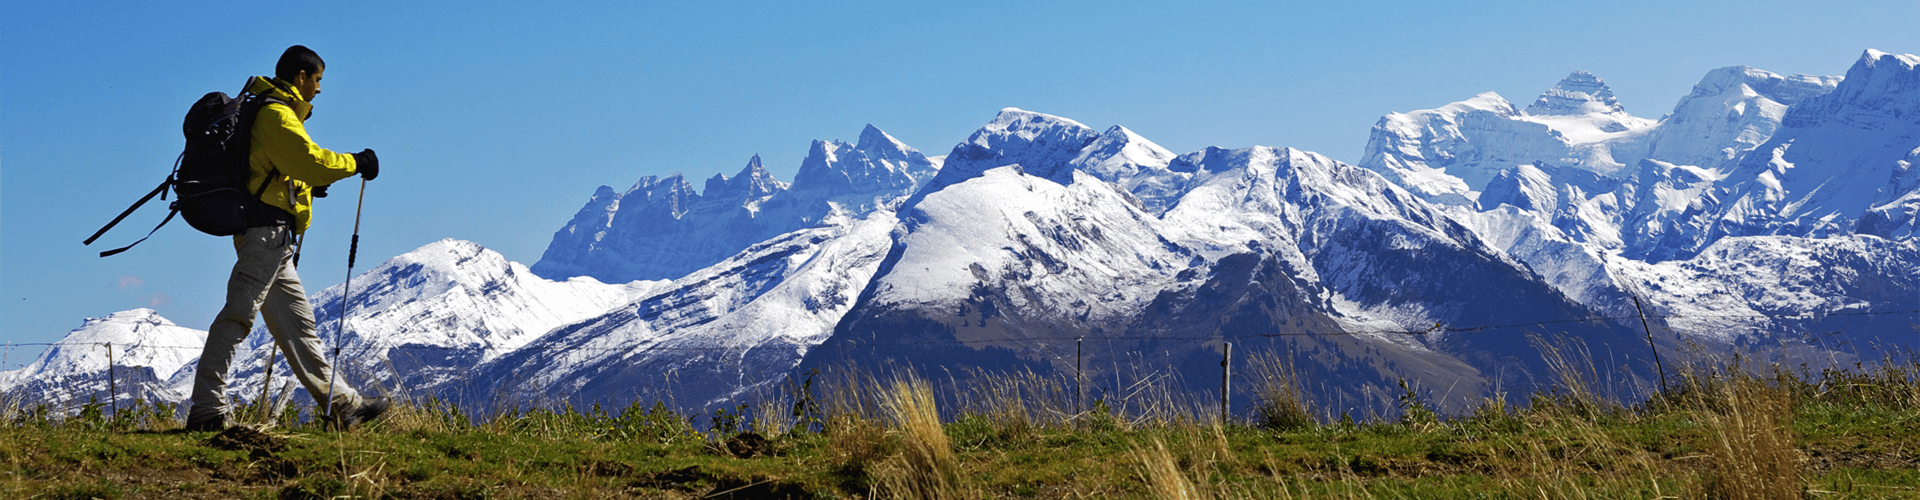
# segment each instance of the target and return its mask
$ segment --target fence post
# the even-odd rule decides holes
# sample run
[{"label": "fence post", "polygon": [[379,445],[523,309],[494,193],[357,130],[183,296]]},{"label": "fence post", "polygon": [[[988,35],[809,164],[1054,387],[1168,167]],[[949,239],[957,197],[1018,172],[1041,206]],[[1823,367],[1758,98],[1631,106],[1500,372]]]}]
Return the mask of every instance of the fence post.
[{"label": "fence post", "polygon": [[1648,325],[1644,311],[1637,293],[1630,292],[1634,300],[1637,312],[1643,325],[1643,329],[1646,334],[1648,343],[1661,378],[1661,387],[1660,392],[1663,397],[1665,396],[1668,383],[1663,364],[1660,359],[1657,347]]},{"label": "fence post", "polygon": [[1084,397],[1083,384],[1084,386],[1082,348],[1084,337],[1076,337],[1076,387],[1075,414],[1080,415],[1084,413],[1083,405]]},{"label": "fence post", "polygon": [[115,364],[112,343],[102,343],[106,347],[109,360],[109,365],[108,369],[109,375],[109,392],[108,396],[113,414],[117,415],[117,383],[115,373]]},{"label": "fence post", "polygon": [[1228,342],[1223,344],[1225,347],[1221,364],[1223,371],[1221,395],[1221,400],[1220,421],[1223,426],[1227,423],[1230,413],[1230,387],[1231,367],[1230,362],[1232,354],[1232,343]]}]

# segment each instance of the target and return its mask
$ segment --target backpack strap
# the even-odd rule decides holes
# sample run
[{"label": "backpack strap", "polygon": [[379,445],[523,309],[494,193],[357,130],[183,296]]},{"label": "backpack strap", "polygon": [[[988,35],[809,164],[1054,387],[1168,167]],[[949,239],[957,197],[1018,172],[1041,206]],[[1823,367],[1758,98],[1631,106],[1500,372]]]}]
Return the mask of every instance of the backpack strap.
[{"label": "backpack strap", "polygon": [[269,170],[260,187],[253,194],[253,198],[257,200],[265,201],[261,199],[267,188],[280,174],[276,167]]},{"label": "backpack strap", "polygon": [[[291,225],[293,217],[290,211],[269,204],[263,197],[268,187],[278,182],[289,182],[276,179],[281,176],[278,170],[274,168],[269,170],[262,182],[260,188],[253,192],[248,205],[246,217],[248,227],[253,227]],[[292,197],[290,183],[288,197]]]},{"label": "backpack strap", "polygon": [[[242,114],[242,122],[249,135],[257,120],[257,114],[269,104],[276,104],[287,105],[285,102],[252,92],[243,92],[242,97],[246,103],[242,107],[247,110]],[[263,199],[264,193],[281,174],[276,167],[271,167],[263,179],[260,185],[252,194],[252,200],[256,203],[249,208],[248,219],[255,219],[262,206],[269,206]],[[246,143],[252,143],[250,135]],[[290,200],[293,194],[289,192],[288,196]]]},{"label": "backpack strap", "polygon": [[[166,191],[174,182],[174,177],[171,173],[162,183],[84,241],[82,245],[89,245],[100,237],[154,197],[159,196],[164,200]],[[135,242],[124,247],[102,252],[99,256],[106,257],[123,252],[151,237],[161,227],[168,223],[178,213],[178,209],[170,211],[167,217],[150,231],[148,235]],[[180,160],[176,159],[176,170]],[[184,152],[180,158],[184,158]]]},{"label": "backpack strap", "polygon": [[123,247],[111,250],[101,252],[100,257],[108,257],[125,251],[140,243],[145,241],[149,238],[161,227],[165,225],[180,212],[177,210],[170,210],[167,216],[157,225],[150,231],[148,235],[133,243]]},{"label": "backpack strap", "polygon": [[[249,101],[257,101],[257,104],[250,106],[252,110],[242,118],[250,134],[256,120],[258,112],[270,104],[279,104],[287,106],[285,102],[248,91],[243,98]],[[268,187],[280,174],[276,167],[272,167],[268,172],[261,185],[253,194],[253,199],[259,201]],[[248,143],[252,143],[249,135]]]}]

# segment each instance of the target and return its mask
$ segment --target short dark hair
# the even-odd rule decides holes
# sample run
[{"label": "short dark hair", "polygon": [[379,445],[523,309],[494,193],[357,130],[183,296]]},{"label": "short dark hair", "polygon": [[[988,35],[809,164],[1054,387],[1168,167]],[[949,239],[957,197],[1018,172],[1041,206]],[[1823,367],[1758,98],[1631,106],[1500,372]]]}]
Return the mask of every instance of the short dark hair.
[{"label": "short dark hair", "polygon": [[318,73],[325,68],[325,63],[314,51],[302,45],[295,45],[288,48],[279,59],[275,67],[276,79],[291,81],[302,72],[306,72],[310,74]]}]

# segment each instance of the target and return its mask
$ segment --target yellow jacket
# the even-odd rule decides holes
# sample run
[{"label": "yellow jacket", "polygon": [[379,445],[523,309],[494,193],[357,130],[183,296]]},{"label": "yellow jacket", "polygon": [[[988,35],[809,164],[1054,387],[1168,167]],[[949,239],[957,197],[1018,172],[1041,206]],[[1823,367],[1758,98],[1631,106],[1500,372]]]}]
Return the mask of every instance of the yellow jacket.
[{"label": "yellow jacket", "polygon": [[[303,122],[311,113],[312,105],[303,99],[290,83],[255,76],[249,83],[247,91],[282,102],[261,107],[252,128],[249,155],[251,170],[248,186],[251,191],[258,191],[262,183],[272,182],[261,195],[262,200],[293,215],[293,231],[303,234],[311,220],[311,187],[328,185],[357,173],[357,161],[352,155],[334,152],[317,146],[304,129]],[[276,168],[280,174],[271,180],[266,177]]]}]

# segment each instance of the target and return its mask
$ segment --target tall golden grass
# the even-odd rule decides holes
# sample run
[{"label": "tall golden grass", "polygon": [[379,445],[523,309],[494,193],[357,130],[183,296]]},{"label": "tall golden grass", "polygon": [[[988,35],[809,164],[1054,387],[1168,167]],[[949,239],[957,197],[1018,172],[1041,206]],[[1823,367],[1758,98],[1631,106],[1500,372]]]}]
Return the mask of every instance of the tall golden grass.
[{"label": "tall golden grass", "polygon": [[902,450],[898,460],[901,473],[889,476],[889,488],[902,499],[949,499],[968,498],[963,487],[958,462],[941,421],[931,388],[924,381],[907,375],[888,386],[884,404],[901,439]]},{"label": "tall golden grass", "polygon": [[1707,452],[1712,471],[1702,486],[1708,497],[1729,500],[1764,500],[1804,498],[1808,492],[1790,424],[1795,406],[1794,396],[1788,387],[1792,380],[1787,373],[1776,369],[1772,379],[1761,378],[1737,359],[1718,370],[1691,367],[1685,371],[1686,393],[1683,400],[1713,437]]},{"label": "tall golden grass", "polygon": [[1155,498],[1181,500],[1206,498],[1187,476],[1163,442],[1157,438],[1149,440],[1148,445],[1143,445],[1133,450],[1133,455],[1142,465],[1142,478]]}]

